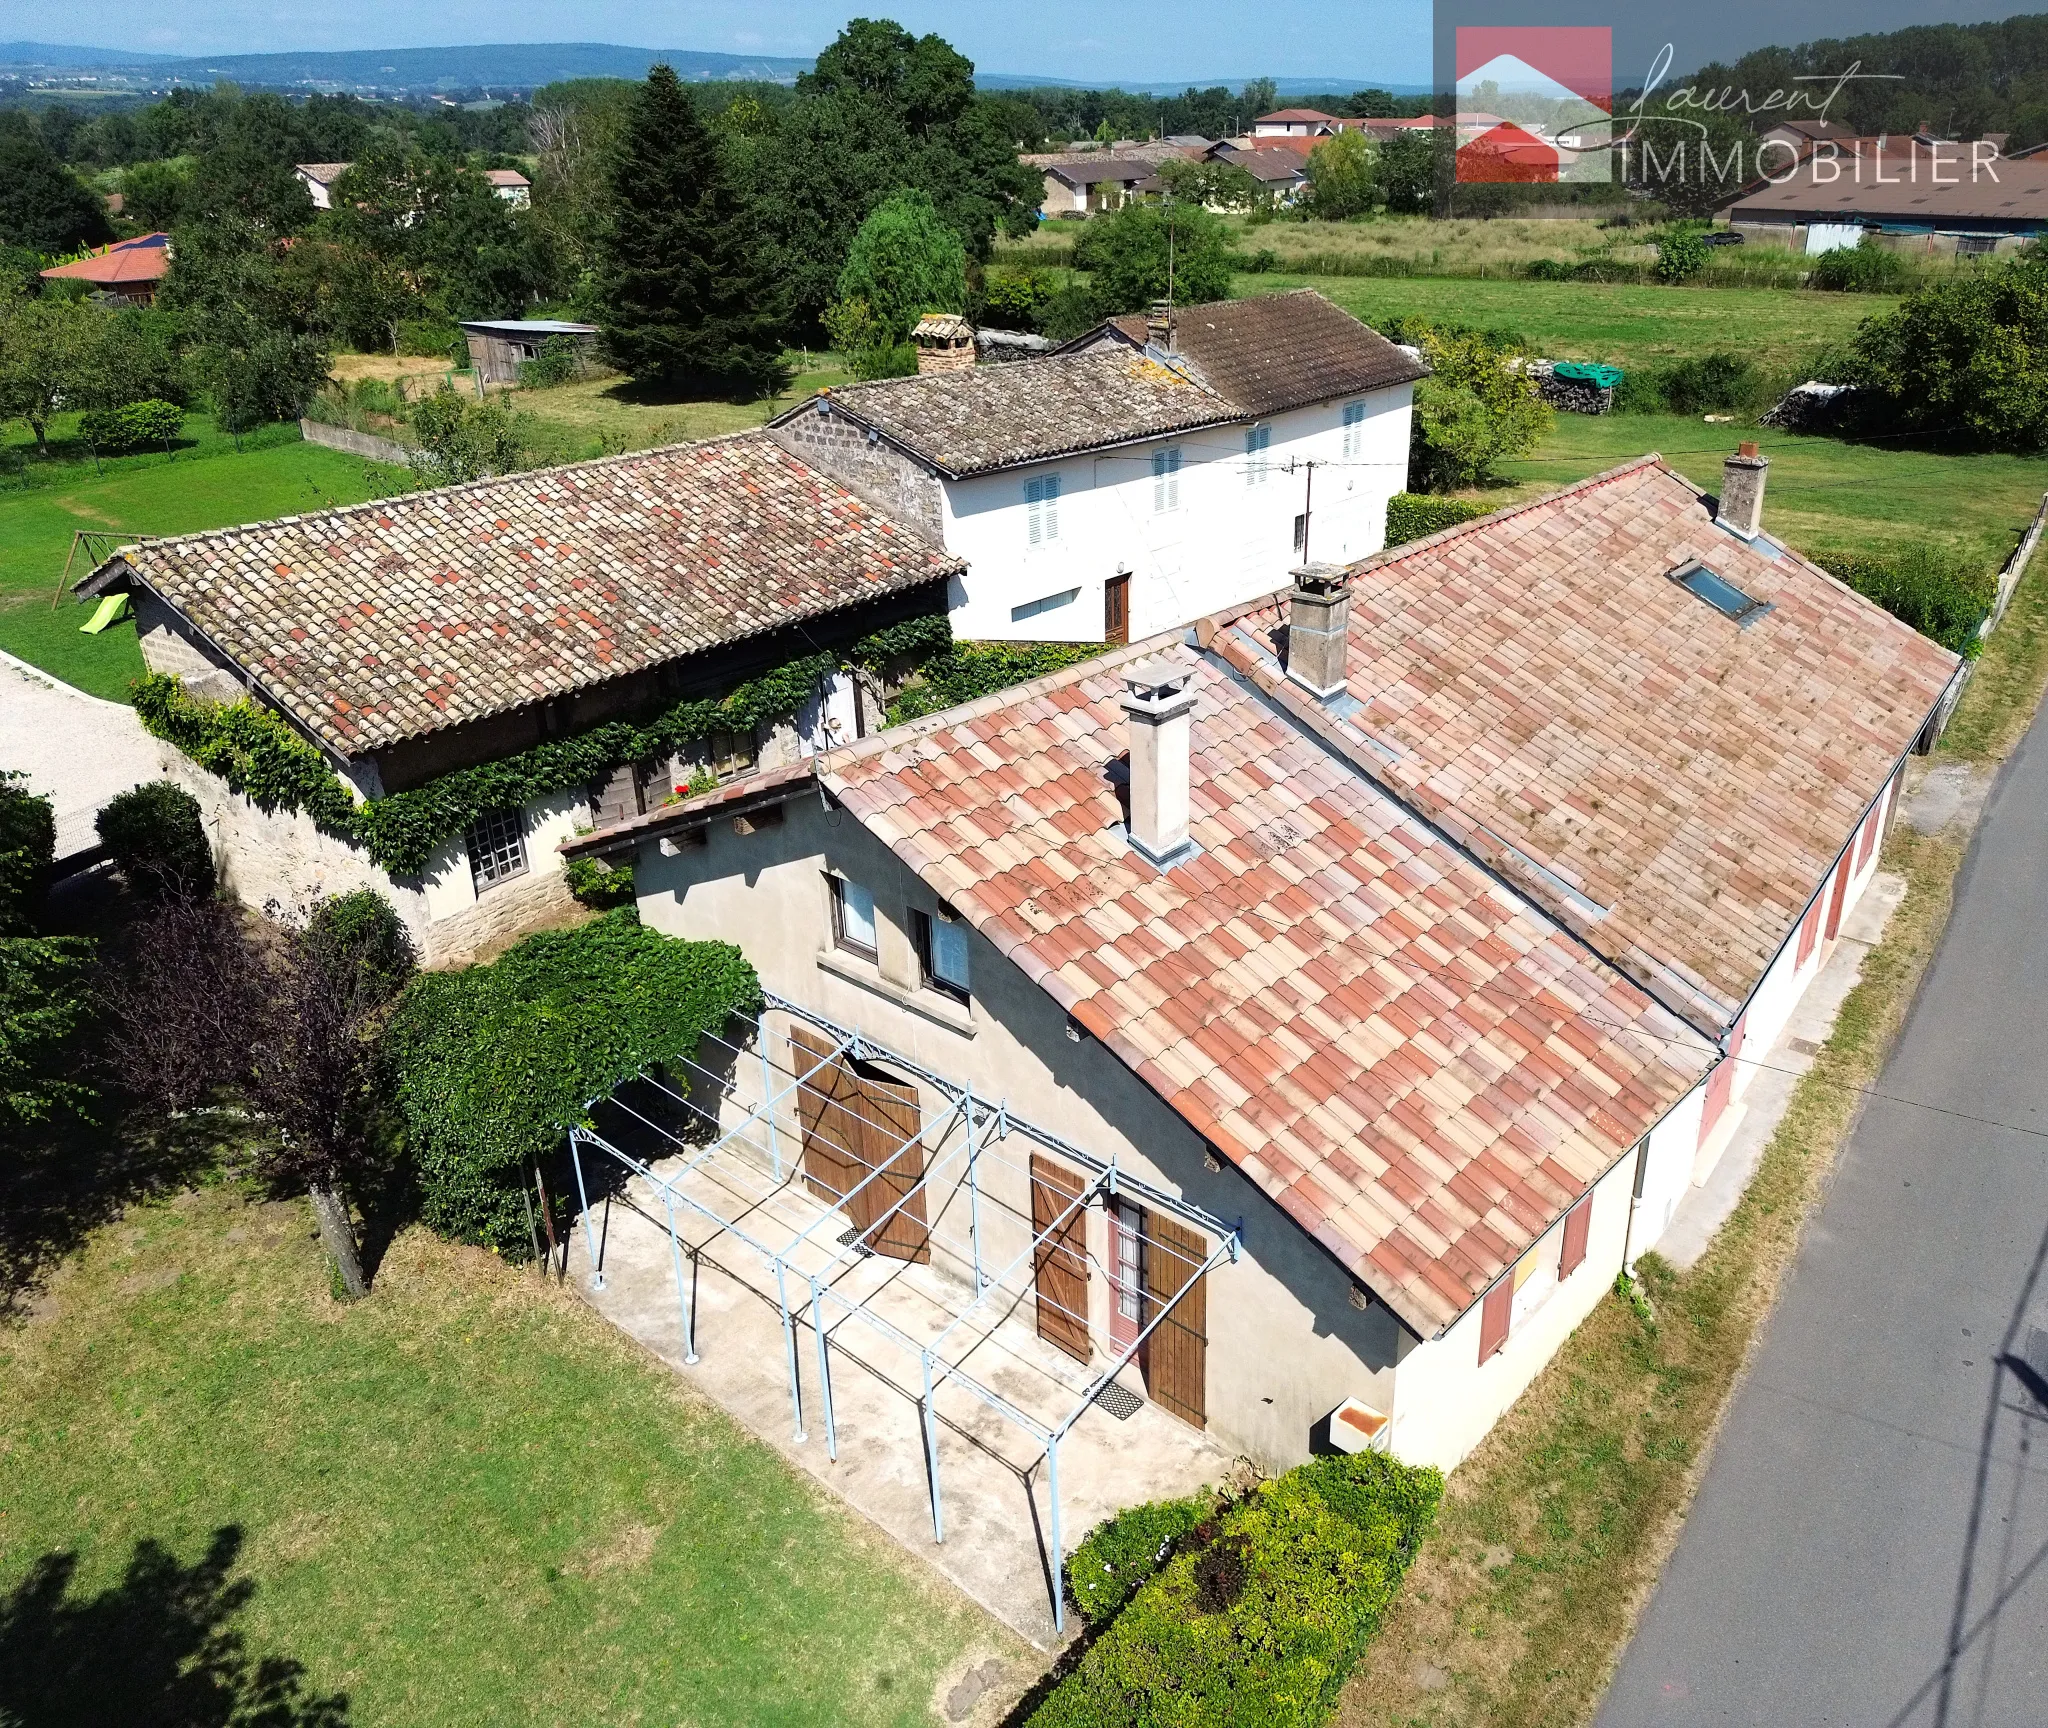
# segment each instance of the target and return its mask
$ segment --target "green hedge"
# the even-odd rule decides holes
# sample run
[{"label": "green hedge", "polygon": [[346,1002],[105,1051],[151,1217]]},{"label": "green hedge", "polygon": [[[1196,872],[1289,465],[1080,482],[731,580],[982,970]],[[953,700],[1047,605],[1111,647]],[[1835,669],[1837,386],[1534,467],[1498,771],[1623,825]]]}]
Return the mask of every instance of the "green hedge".
[{"label": "green hedge", "polygon": [[[737,687],[722,698],[680,701],[637,721],[615,721],[475,767],[452,772],[411,790],[357,804],[322,752],[275,712],[247,700],[221,706],[194,699],[172,675],[147,675],[134,686],[134,707],[145,728],[176,747],[264,809],[303,810],[325,830],[361,844],[375,863],[399,878],[419,875],[440,843],[462,833],[483,813],[590,785],[624,764],[661,759],[716,731],[743,731],[794,716],[821,682],[847,662],[822,652],[791,662]],[[927,664],[955,657],[948,621],[942,614],[908,619],[861,640],[849,658],[854,665]]]},{"label": "green hedge", "polygon": [[1388,504],[1385,541],[1388,548],[1405,544],[1489,513],[1490,506],[1447,497],[1402,493],[1392,497]]},{"label": "green hedge", "polygon": [[166,446],[182,434],[184,411],[173,402],[153,398],[109,409],[89,410],[81,416],[79,431],[86,442],[99,453],[113,455]]},{"label": "green hedge", "polygon": [[1838,553],[1818,556],[1815,561],[1843,582],[1925,636],[1966,657],[1975,657],[1983,646],[1977,632],[1995,597],[1995,576],[1932,547],[1916,546],[1887,554]]},{"label": "green hedge", "polygon": [[690,1058],[704,1032],[722,1027],[730,1015],[757,1013],[763,1001],[757,977],[739,950],[726,943],[673,940],[641,925],[632,911],[619,909],[578,928],[529,936],[489,966],[417,975],[400,998],[383,1035],[384,1058],[420,1181],[423,1219],[440,1233],[521,1259],[531,1251],[524,1193],[533,1161],[559,1152],[569,1129],[585,1120],[588,1103],[654,1064]]},{"label": "green hedge", "polygon": [[1113,1619],[1134,1592],[1166,1562],[1175,1546],[1216,1513],[1215,1497],[1204,1495],[1187,1499],[1141,1504],[1116,1515],[1093,1530],[1067,1562],[1067,1583],[1070,1594],[1089,1626],[1098,1628]]},{"label": "green hedge", "polygon": [[1181,1548],[1145,1583],[1029,1718],[1031,1728],[1224,1728],[1306,1728],[1325,1721],[1347,1676],[1376,1630],[1433,1517],[1443,1487],[1440,1474],[1369,1453],[1361,1458],[1322,1458],[1263,1485],[1215,1519],[1213,1540]]}]

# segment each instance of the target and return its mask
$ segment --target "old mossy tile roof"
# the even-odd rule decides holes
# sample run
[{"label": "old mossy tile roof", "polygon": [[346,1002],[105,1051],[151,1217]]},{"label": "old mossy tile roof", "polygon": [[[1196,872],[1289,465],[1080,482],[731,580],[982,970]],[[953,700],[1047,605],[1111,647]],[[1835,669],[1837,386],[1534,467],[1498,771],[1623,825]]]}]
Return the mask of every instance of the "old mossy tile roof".
[{"label": "old mossy tile roof", "polygon": [[[1302,290],[1177,308],[1173,315],[1173,346],[1202,382],[1250,418],[1420,380],[1428,368],[1315,290]],[[1142,345],[1146,338],[1146,319],[1135,315],[1113,321],[1117,332],[1125,341]]]},{"label": "old mossy tile roof", "polygon": [[[1695,1084],[1712,1059],[1707,1042],[1513,895],[1334,753],[1309,740],[1259,693],[1167,636],[833,753],[821,773],[832,793],[980,932],[1424,1337],[1450,1324]],[[1115,829],[1123,814],[1109,768],[1126,748],[1120,669],[1162,651],[1192,670],[1192,860],[1162,873],[1134,854]]]},{"label": "old mossy tile roof", "polygon": [[[1274,648],[1286,601],[1280,596],[1199,627],[1214,651],[1336,741],[1361,766],[1696,1023],[1723,1030],[1735,1019],[1946,690],[1960,661],[1768,536],[1748,544],[1718,524],[1702,493],[1653,455],[1534,501],[1369,558],[1352,568],[1346,715],[1337,716],[1283,681]],[[1671,578],[1692,559],[1767,607],[1738,622]]]},{"label": "old mossy tile roof", "polygon": [[950,476],[966,476],[1107,445],[1191,430],[1238,418],[1236,407],[1165,366],[1123,346],[840,387],[779,417],[778,425],[800,414],[833,412],[876,431]]},{"label": "old mossy tile roof", "polygon": [[132,576],[157,593],[329,745],[348,756],[537,702],[949,575],[963,564],[755,432],[715,440],[400,496],[344,509],[144,543],[122,552]]}]

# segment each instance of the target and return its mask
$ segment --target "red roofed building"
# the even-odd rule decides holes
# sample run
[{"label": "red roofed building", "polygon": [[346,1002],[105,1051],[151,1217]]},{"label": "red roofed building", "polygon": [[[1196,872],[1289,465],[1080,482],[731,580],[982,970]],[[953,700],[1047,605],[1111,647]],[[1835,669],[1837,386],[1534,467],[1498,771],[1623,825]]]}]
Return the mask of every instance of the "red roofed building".
[{"label": "red roofed building", "polygon": [[153,302],[160,282],[169,269],[172,255],[170,235],[156,232],[103,247],[84,258],[41,271],[44,280],[83,281],[91,285],[95,292],[131,305],[146,306]]}]

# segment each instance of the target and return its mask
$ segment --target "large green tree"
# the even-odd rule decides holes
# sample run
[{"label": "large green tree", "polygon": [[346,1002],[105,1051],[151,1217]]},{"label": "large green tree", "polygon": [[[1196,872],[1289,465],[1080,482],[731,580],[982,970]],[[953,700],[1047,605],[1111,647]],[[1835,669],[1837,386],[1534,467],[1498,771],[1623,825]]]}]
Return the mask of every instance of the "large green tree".
[{"label": "large green tree", "polygon": [[86,301],[49,298],[28,299],[0,293],[0,419],[20,418],[30,429],[40,450],[46,453],[49,422],[73,395],[90,397],[106,314]]},{"label": "large green tree", "polygon": [[957,233],[940,218],[928,194],[910,190],[887,199],[871,213],[858,232],[837,283],[840,300],[865,302],[892,344],[905,341],[921,315],[928,311],[961,311],[966,304],[966,253]]},{"label": "large green tree", "polygon": [[1156,300],[1171,298],[1179,306],[1227,298],[1233,269],[1228,232],[1218,217],[1198,204],[1177,203],[1136,203],[1090,222],[1076,250],[1076,265],[1093,273],[1090,289],[1096,314],[1106,316],[1141,310]]},{"label": "large green tree", "polygon": [[972,64],[936,35],[916,37],[890,21],[855,18],[799,81],[797,97],[770,136],[735,143],[790,291],[792,312],[802,324],[812,324],[834,296],[838,275],[861,225],[878,204],[904,188],[925,192],[974,260],[986,259],[997,227],[1028,228],[1043,193],[1039,174],[1018,161],[1005,108],[975,95]]},{"label": "large green tree", "polygon": [[637,380],[667,390],[711,390],[744,398],[765,394],[780,381],[781,299],[747,212],[726,173],[716,144],[671,67],[657,64],[641,86],[612,164],[608,220],[603,238],[602,329],[611,358]]},{"label": "large green tree", "polygon": [[113,235],[100,200],[72,174],[18,114],[0,115],[0,244],[29,247],[44,253],[60,253],[110,239]]}]

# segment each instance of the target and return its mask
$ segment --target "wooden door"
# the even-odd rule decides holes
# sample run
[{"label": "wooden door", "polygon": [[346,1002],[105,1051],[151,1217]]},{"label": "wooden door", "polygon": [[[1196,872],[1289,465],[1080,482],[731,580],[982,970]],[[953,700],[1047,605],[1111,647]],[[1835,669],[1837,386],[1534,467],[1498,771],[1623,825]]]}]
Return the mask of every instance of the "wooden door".
[{"label": "wooden door", "polygon": [[809,1190],[829,1206],[841,1206],[867,1172],[862,1152],[866,1130],[862,1116],[858,1083],[843,1056],[818,1067],[832,1053],[833,1043],[803,1027],[793,1027],[790,1032],[790,1068],[795,1077],[809,1076],[797,1092],[797,1109],[802,1132],[802,1171]]},{"label": "wooden door", "polygon": [[1145,1380],[1152,1398],[1168,1411],[1199,1428],[1206,1426],[1206,1277],[1197,1275],[1208,1254],[1202,1237],[1164,1214],[1147,1212],[1146,1288],[1155,1310],[1173,1303],[1148,1337],[1142,1351]]},{"label": "wooden door", "polygon": [[1106,644],[1129,644],[1129,596],[1130,578],[1127,573],[1109,577],[1105,587],[1105,615],[1104,638]]},{"label": "wooden door", "polygon": [[1083,1194],[1083,1177],[1035,1153],[1030,1158],[1033,1234],[1040,1240],[1034,1254],[1038,1335],[1084,1364],[1090,1360],[1089,1289],[1085,1242],[1085,1211],[1078,1209],[1056,1231],[1053,1224]]},{"label": "wooden door", "polygon": [[930,1260],[929,1233],[922,1182],[924,1170],[920,1107],[916,1087],[888,1080],[870,1071],[856,1074],[861,1103],[863,1171],[880,1171],[849,1209],[865,1243],[873,1252],[904,1261],[924,1263]]}]

